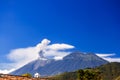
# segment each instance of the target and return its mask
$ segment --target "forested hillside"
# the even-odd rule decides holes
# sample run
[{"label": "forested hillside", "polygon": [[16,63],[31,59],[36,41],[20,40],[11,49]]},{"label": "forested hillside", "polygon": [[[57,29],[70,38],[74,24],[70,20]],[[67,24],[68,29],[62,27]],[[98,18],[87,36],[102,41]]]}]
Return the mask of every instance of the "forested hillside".
[{"label": "forested hillside", "polygon": [[51,77],[50,80],[120,80],[120,63],[114,62],[110,63],[109,63],[96,68],[87,68],[83,70],[82,69],[72,72],[66,72],[62,74]]}]

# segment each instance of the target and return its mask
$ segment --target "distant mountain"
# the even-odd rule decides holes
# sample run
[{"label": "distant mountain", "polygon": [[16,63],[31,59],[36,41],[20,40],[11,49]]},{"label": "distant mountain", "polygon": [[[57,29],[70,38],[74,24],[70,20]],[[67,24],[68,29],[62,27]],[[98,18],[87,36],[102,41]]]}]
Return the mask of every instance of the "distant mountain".
[{"label": "distant mountain", "polygon": [[20,75],[26,73],[31,73],[32,75],[37,72],[41,74],[43,76],[49,76],[59,74],[64,72],[68,72],[73,71],[80,69],[89,68],[87,67],[91,68],[102,65],[103,64],[105,64],[109,62],[105,60],[92,53],[85,53],[87,54],[80,52],[74,52],[64,57],[63,60],[59,60],[55,61],[57,60],[46,59],[45,57],[41,57],[36,60],[29,63],[17,70],[11,73],[12,74],[16,75]]},{"label": "distant mountain", "polygon": [[[82,71],[82,75],[80,75],[86,79],[84,80],[120,80],[120,63],[116,62],[111,62],[113,63],[108,63],[95,68],[87,68],[82,70],[83,72],[84,70],[84,74]],[[52,80],[78,80],[76,79],[80,80],[78,79],[78,75],[79,73],[77,72],[81,70],[78,70],[77,71],[71,72],[67,72],[57,75],[54,76],[49,79]],[[94,77],[93,75],[94,72]],[[89,79],[90,78],[92,79]]]}]

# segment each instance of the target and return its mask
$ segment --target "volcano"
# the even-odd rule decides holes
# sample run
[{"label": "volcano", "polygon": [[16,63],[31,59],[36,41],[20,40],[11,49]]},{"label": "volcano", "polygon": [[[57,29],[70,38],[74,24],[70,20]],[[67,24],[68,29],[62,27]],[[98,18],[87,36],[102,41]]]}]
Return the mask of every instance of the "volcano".
[{"label": "volcano", "polygon": [[39,57],[38,59],[31,62],[25,65],[17,70],[14,71],[10,74],[19,75],[26,73],[29,73],[33,75],[34,74],[37,72],[40,73],[41,76],[50,76],[58,74],[65,72],[75,71],[75,70],[87,68],[93,68],[107,63],[109,62],[99,57],[93,53],[88,53],[78,52],[74,52],[64,57],[63,60],[60,60],[48,59],[45,57],[44,56],[42,51],[40,52],[39,53]]}]

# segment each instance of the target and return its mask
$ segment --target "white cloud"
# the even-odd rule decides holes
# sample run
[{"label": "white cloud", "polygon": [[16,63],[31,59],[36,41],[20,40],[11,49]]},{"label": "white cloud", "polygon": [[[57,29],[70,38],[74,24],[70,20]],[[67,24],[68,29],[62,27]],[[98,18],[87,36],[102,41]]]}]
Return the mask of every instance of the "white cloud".
[{"label": "white cloud", "polygon": [[104,57],[106,58],[102,58],[109,61],[110,62],[120,62],[120,58],[116,58]]},{"label": "white cloud", "polygon": [[[61,59],[65,56],[69,54],[71,52],[67,52],[63,50],[70,49],[74,48],[74,46],[67,44],[61,43],[63,44],[56,43],[58,44],[51,44],[50,46],[49,42],[50,44],[50,40],[46,39],[43,39],[42,41],[35,46],[32,47],[22,48],[15,49],[10,51],[10,53],[8,53],[7,58],[11,61],[13,62],[11,63],[3,63],[11,66],[12,66],[12,68],[16,69],[21,67],[29,62],[30,62],[38,58],[39,57],[38,53],[42,50],[44,51],[44,56],[46,57],[53,56],[53,58],[57,60]],[[10,71],[12,70],[10,68],[8,71],[8,67],[7,70],[2,70],[0,71],[6,73]]]},{"label": "white cloud", "polygon": [[116,55],[115,53],[107,54],[97,54],[99,53],[95,54],[102,58],[110,62],[120,62],[120,58],[118,58],[112,57]]},{"label": "white cloud", "polygon": [[0,70],[0,73],[8,74],[9,73],[15,70],[15,69],[6,70],[8,69],[4,70]]},{"label": "white cloud", "polygon": [[13,61],[16,62],[20,60],[24,60],[26,57],[26,59],[29,58],[35,58],[29,54],[35,54],[36,52],[35,53],[35,48],[33,47],[29,47],[27,48],[21,48],[12,50],[8,55],[8,58]]},{"label": "white cloud", "polygon": [[55,57],[53,58],[58,60],[58,56],[59,57],[62,57],[60,58],[59,59],[63,59],[62,58],[72,52],[67,52],[54,50],[49,50],[47,51],[46,51],[44,55],[45,55],[46,57],[53,56]]},{"label": "white cloud", "polygon": [[[38,58],[38,55],[36,51],[35,47],[30,47],[26,48],[23,48],[15,49],[10,52],[7,57],[9,58],[7,59],[11,59],[9,60],[13,61],[13,63],[14,63],[16,68],[20,67],[28,63],[29,62]],[[12,64],[12,65],[13,65],[13,64]]]},{"label": "white cloud", "polygon": [[63,44],[53,44],[48,46],[48,49],[57,50],[61,50],[70,49],[74,48],[74,46],[62,43]]},{"label": "white cloud", "polygon": [[97,53],[96,55],[100,56],[101,57],[105,57],[114,56],[115,54],[116,53],[106,54],[101,54]]},{"label": "white cloud", "polygon": [[56,56],[53,58],[56,60],[62,60],[63,58],[64,57]]}]

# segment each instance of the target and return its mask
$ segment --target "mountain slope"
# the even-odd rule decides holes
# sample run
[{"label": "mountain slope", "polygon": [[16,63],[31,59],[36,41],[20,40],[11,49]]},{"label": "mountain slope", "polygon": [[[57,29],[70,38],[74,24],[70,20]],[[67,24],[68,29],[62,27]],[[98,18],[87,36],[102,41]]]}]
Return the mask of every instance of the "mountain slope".
[{"label": "mountain slope", "polygon": [[[102,65],[103,64],[109,63],[105,60],[104,60],[96,55],[91,53],[86,53],[86,54],[79,52],[74,52],[64,57],[63,60],[52,60],[46,59],[45,61],[43,60],[38,59],[38,60],[33,61],[29,63],[17,70],[11,73],[11,74],[20,75],[27,72],[33,74],[37,72],[41,74],[43,76],[49,76],[59,74],[65,72],[76,71],[74,70],[80,69],[89,68],[87,67],[91,68]],[[46,63],[44,65],[40,66],[42,63]],[[36,66],[37,64],[37,68]]]},{"label": "mountain slope", "polygon": [[120,63],[116,62],[111,62],[113,63],[110,63],[103,65],[97,68],[102,72],[102,76],[104,80],[115,80],[115,77],[116,79],[119,75],[120,77]]}]

